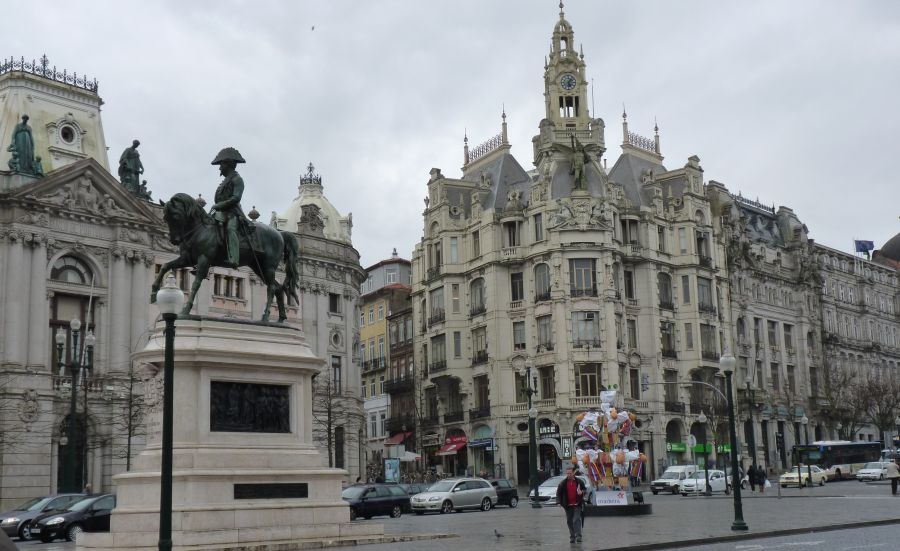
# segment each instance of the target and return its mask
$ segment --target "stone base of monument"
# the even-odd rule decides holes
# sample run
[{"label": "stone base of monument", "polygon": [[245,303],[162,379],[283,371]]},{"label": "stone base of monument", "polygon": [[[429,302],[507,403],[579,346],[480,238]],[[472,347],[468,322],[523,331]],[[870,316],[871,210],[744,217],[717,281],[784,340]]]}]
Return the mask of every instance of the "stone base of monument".
[{"label": "stone base of monument", "polygon": [[[312,441],[312,378],[326,363],[313,356],[301,332],[284,326],[191,318],[176,321],[174,399],[172,548],[177,551],[208,549],[270,551],[384,540],[382,524],[351,523],[348,506],[341,498],[343,470],[323,467],[323,459]],[[149,439],[147,447],[134,461],[132,471],[115,476],[117,504],[112,514],[110,533],[82,533],[77,540],[78,551],[157,550],[160,494],[162,372],[164,339],[160,323],[145,349],[135,355],[134,362],[159,366],[159,373],[147,390],[146,403],[154,405],[148,418]]]}]

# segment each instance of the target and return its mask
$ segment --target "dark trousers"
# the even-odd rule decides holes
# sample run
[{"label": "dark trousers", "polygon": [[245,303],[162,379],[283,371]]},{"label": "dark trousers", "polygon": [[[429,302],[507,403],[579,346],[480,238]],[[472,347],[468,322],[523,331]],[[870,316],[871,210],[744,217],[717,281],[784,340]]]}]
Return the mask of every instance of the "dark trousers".
[{"label": "dark trousers", "polygon": [[582,537],[582,533],[583,511],[581,507],[575,506],[565,508],[567,523],[570,535],[570,538]]},{"label": "dark trousers", "polygon": [[891,478],[891,482],[892,494],[897,496],[898,484],[900,484],[900,478]]}]

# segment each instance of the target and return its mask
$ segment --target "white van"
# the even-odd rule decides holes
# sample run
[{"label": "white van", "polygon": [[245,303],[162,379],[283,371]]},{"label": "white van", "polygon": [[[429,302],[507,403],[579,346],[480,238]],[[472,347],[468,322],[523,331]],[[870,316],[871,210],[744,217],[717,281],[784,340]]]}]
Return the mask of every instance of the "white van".
[{"label": "white van", "polygon": [[651,482],[650,487],[653,494],[656,495],[661,492],[666,492],[674,494],[679,494],[681,482],[698,470],[696,465],[680,465],[667,468],[660,478]]}]

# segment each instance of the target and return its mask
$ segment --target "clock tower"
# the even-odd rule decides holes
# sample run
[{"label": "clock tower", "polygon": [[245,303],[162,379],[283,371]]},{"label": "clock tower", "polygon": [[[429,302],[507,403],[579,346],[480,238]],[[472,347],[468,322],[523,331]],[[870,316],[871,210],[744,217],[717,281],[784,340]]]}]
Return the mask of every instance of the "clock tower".
[{"label": "clock tower", "polygon": [[590,118],[588,81],[585,75],[585,65],[583,52],[575,49],[574,34],[571,24],[566,20],[561,1],[559,18],[554,27],[549,57],[545,58],[544,75],[545,117],[540,124],[540,135],[533,139],[536,166],[541,158],[562,145],[568,148],[583,146],[588,154],[595,159],[599,158],[605,150],[603,138],[603,120]]}]

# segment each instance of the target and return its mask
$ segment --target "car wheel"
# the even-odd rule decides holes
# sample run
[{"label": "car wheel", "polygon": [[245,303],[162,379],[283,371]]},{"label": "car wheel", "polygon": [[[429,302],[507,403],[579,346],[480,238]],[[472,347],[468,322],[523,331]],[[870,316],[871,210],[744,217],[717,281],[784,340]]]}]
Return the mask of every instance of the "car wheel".
[{"label": "car wheel", "polygon": [[487,497],[482,500],[481,505],[481,510],[484,511],[488,511],[491,509],[492,505],[490,498],[487,498]]},{"label": "car wheel", "polygon": [[780,484],[781,488],[786,489],[787,487],[787,485],[781,484],[781,486]]},{"label": "car wheel", "polygon": [[748,485],[746,481],[742,481],[741,484],[741,486],[742,490],[746,490]]},{"label": "car wheel", "polygon": [[447,500],[442,503],[442,505],[440,511],[443,514],[448,513],[452,513],[453,511],[453,507],[452,503],[448,500]]},{"label": "car wheel", "polygon": [[884,480],[884,476],[882,473],[879,477],[879,480]]},{"label": "car wheel", "polygon": [[358,516],[356,508],[352,507],[350,509],[350,520],[352,521],[356,520]]},{"label": "car wheel", "polygon": [[652,490],[652,494],[654,495],[658,495],[658,491],[656,490]]},{"label": "car wheel", "polygon": [[74,542],[79,534],[83,532],[83,527],[79,524],[76,523],[69,526],[66,532],[66,537],[67,541],[71,541]]},{"label": "car wheel", "polygon": [[677,495],[679,492],[679,488],[676,486],[672,488],[672,495]]},{"label": "car wheel", "polygon": [[825,478],[824,476],[820,478],[819,484],[820,486],[824,486],[826,482],[826,476]]},{"label": "car wheel", "polygon": [[402,515],[402,509],[399,505],[395,505],[392,509],[390,515],[391,518],[400,518]]},{"label": "car wheel", "polygon": [[513,496],[512,498],[511,496],[509,503],[509,507],[514,508],[516,508],[518,504],[518,500],[519,501],[517,496]]},{"label": "car wheel", "polygon": [[25,521],[19,529],[17,534],[20,541],[28,541],[32,539],[30,531],[31,523]]},{"label": "car wheel", "polygon": [[725,489],[725,495],[730,495],[732,490],[731,486],[729,484]]},{"label": "car wheel", "polygon": [[836,471],[835,469],[835,479],[840,479],[841,477],[841,472],[838,468]]}]

